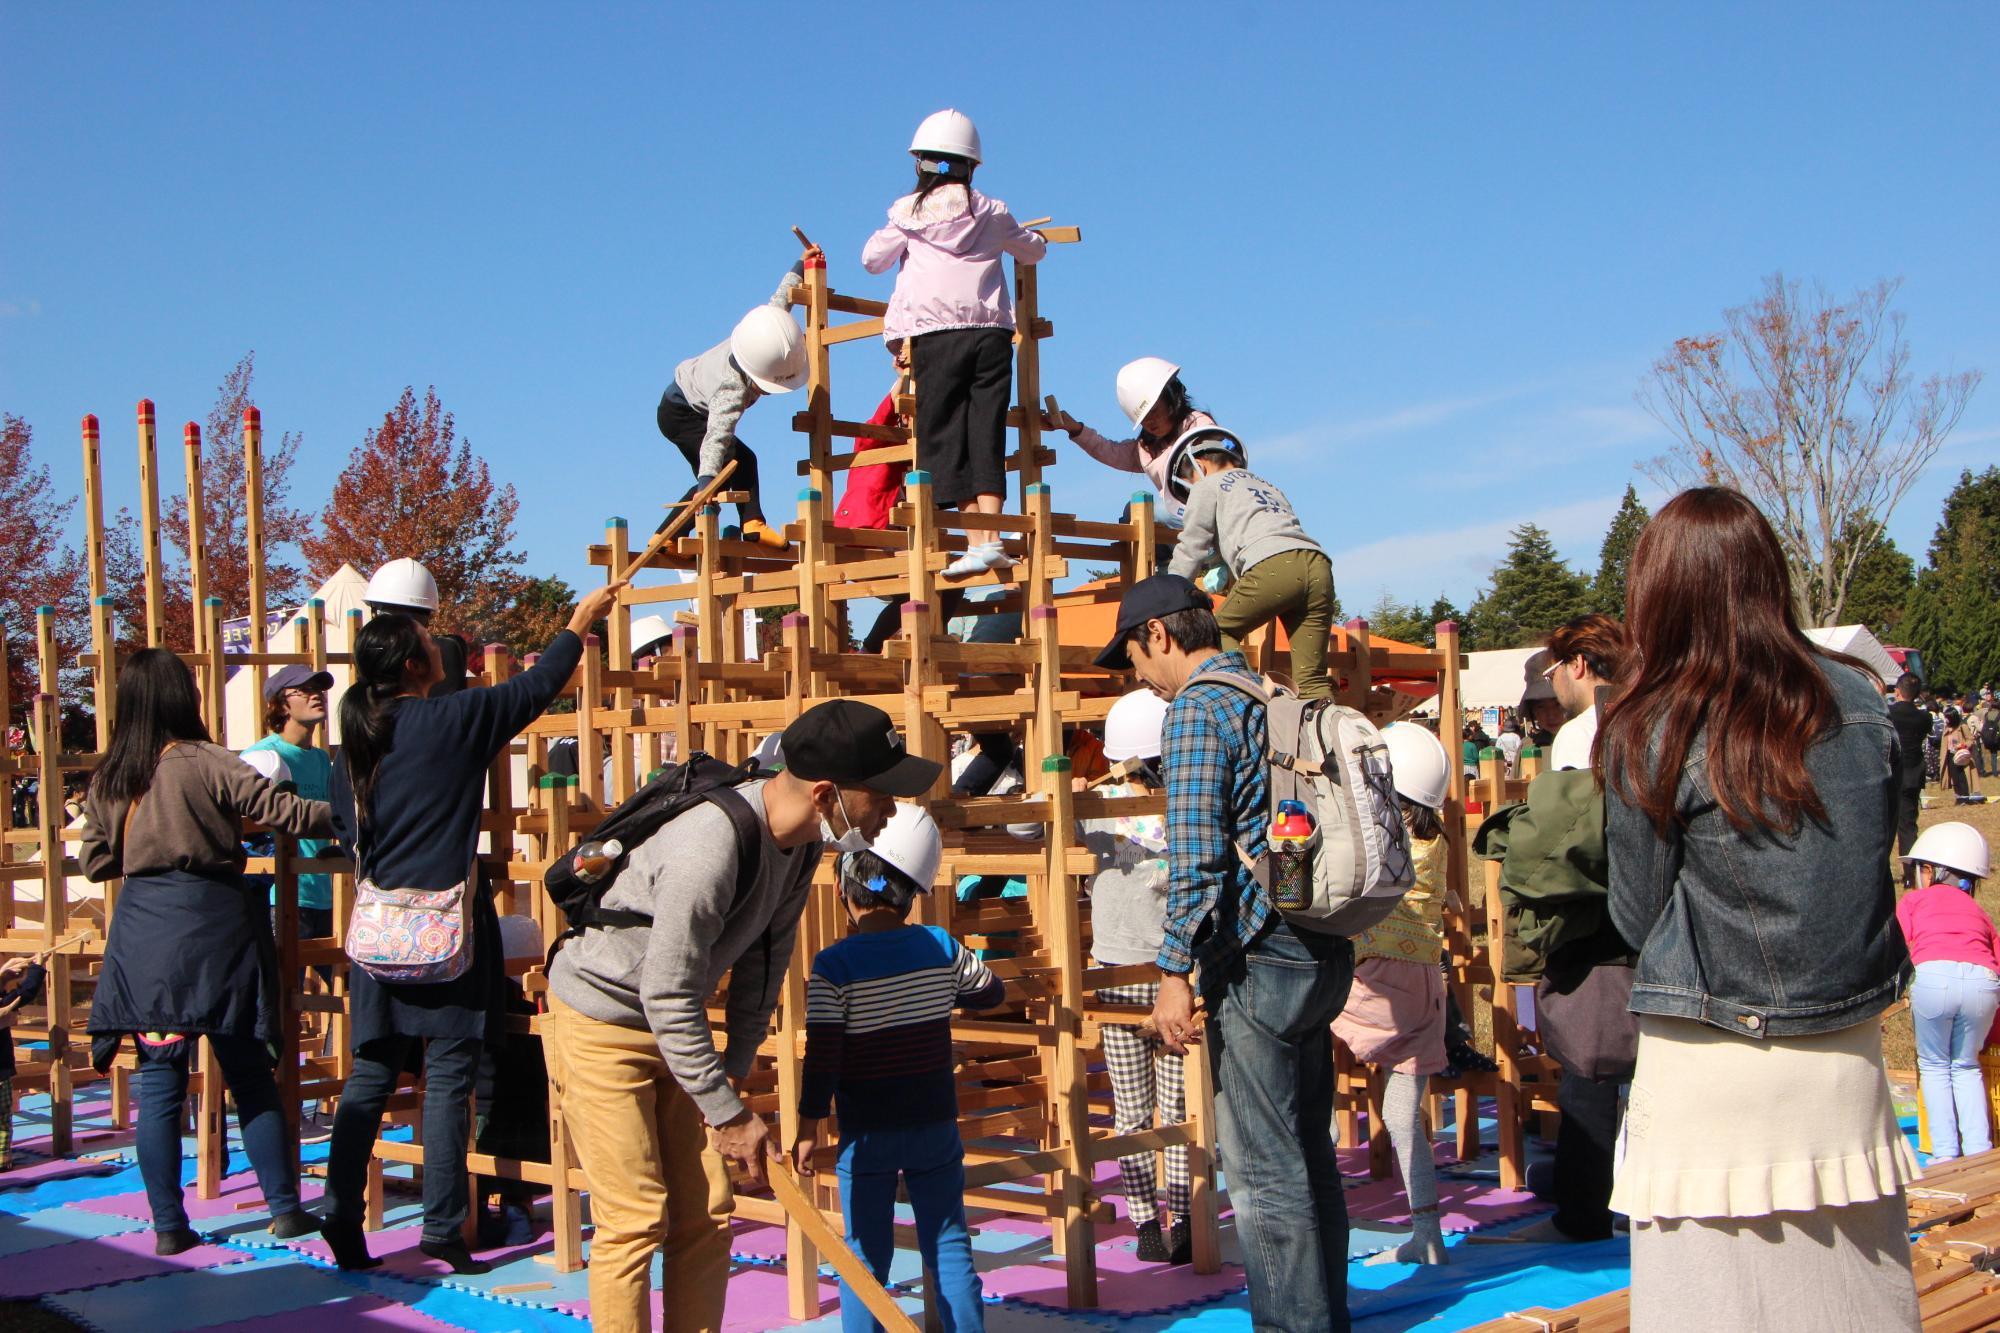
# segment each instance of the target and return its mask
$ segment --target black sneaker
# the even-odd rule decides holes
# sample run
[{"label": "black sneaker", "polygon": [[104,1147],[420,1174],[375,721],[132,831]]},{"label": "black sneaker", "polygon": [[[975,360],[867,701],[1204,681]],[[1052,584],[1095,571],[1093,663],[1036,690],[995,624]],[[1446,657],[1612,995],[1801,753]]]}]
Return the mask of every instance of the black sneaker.
[{"label": "black sneaker", "polygon": [[1170,1253],[1167,1263],[1177,1266],[1189,1264],[1192,1259],[1191,1234],[1191,1224],[1187,1218],[1176,1219],[1172,1225],[1170,1233]]},{"label": "black sneaker", "polygon": [[418,1248],[425,1256],[446,1263],[455,1274],[472,1275],[484,1274],[491,1271],[491,1264],[473,1257],[460,1237],[455,1236],[445,1241],[421,1240]]},{"label": "black sneaker", "polygon": [[1136,1257],[1143,1263],[1159,1264],[1168,1262],[1169,1253],[1163,1238],[1159,1220],[1155,1218],[1137,1225],[1137,1238]]},{"label": "black sneaker", "polygon": [[201,1236],[190,1228],[183,1226],[176,1228],[156,1232],[155,1243],[155,1253],[159,1256],[169,1256],[181,1254],[198,1246],[203,1243]]}]

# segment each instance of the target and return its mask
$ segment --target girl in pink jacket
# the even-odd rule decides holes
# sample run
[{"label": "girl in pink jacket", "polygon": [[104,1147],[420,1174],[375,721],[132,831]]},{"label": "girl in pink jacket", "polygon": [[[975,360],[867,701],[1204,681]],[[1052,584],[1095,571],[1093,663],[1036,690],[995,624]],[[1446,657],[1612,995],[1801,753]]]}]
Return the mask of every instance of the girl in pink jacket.
[{"label": "girl in pink jacket", "polygon": [[[1000,514],[1005,487],[1005,420],[1011,394],[1014,311],[1002,255],[1012,255],[1018,263],[1037,263],[1047,249],[1044,237],[1019,225],[1002,203],[971,188],[972,173],[982,159],[979,138],[971,119],[953,109],[933,114],[921,124],[909,150],[917,160],[917,188],[890,206],[887,223],[864,245],[863,266],[873,274],[901,265],[884,320],[885,341],[907,340],[916,390],[917,467],[931,474],[935,501],[978,514]],[[1013,564],[994,530],[968,530],[968,551],[943,572],[960,578]]]},{"label": "girl in pink jacket", "polygon": [[1173,527],[1181,527],[1186,507],[1168,492],[1166,471],[1171,445],[1190,429],[1217,424],[1209,414],[1196,406],[1180,377],[1178,364],[1151,355],[1129,362],[1117,372],[1117,399],[1138,433],[1132,438],[1114,441],[1063,413],[1049,420],[1050,427],[1064,430],[1091,458],[1119,470],[1146,474],[1157,492],[1157,512],[1162,522]]}]

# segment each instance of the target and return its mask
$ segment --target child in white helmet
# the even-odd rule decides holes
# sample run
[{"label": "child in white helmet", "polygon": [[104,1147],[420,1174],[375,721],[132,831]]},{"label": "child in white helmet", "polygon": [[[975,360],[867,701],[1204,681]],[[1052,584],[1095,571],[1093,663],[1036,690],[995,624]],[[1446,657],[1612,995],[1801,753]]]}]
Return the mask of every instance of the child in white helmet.
[{"label": "child in white helmet", "polygon": [[1422,1111],[1426,1079],[1446,1069],[1446,996],[1442,973],[1445,848],[1439,814],[1448,790],[1451,760],[1439,738],[1418,723],[1400,722],[1385,729],[1394,781],[1416,868],[1416,882],[1384,920],[1354,938],[1354,977],[1348,1000],[1333,1025],[1334,1034],[1360,1062],[1387,1070],[1382,1113],[1404,1180],[1413,1225],[1411,1239],[1369,1262],[1439,1264],[1447,1262],[1439,1215],[1434,1161]]},{"label": "child in white helmet", "polygon": [[[925,118],[910,145],[917,162],[916,188],[889,207],[888,222],[866,242],[861,262],[870,274],[900,266],[884,320],[884,341],[906,340],[915,385],[917,467],[929,473],[935,502],[979,514],[1000,514],[1005,488],[1005,428],[1012,383],[1012,345],[1015,317],[1003,256],[1031,265],[1047,251],[1044,237],[1019,225],[1003,203],[974,191],[970,180],[983,157],[979,137],[971,119],[952,109]],[[1011,565],[995,530],[968,529],[968,551],[943,571],[949,577],[963,577]]]},{"label": "child in white helmet", "polygon": [[1984,838],[1969,824],[1945,821],[1922,832],[1902,859],[1913,872],[1917,888],[1900,899],[1896,914],[1916,969],[1909,997],[1914,1024],[1920,1085],[1930,1133],[1932,1162],[1984,1152],[1994,1143],[1979,1055],[2000,1004],[2000,938],[1988,913],[1976,901],[1977,888],[1990,871],[1990,851]]},{"label": "child in white helmet", "polygon": [[[1083,821],[1082,842],[1097,858],[1098,868],[1090,887],[1093,959],[1099,967],[1155,963],[1163,941],[1169,880],[1165,815],[1149,814]],[[1186,1120],[1183,1058],[1166,1051],[1148,1025],[1105,1023],[1100,1028],[1114,1102],[1114,1133],[1123,1136],[1153,1127],[1156,1110],[1162,1125]],[[1165,1150],[1170,1233],[1164,1237],[1159,1215],[1154,1153],[1146,1151],[1120,1158],[1120,1173],[1129,1215],[1137,1232],[1136,1257],[1143,1262],[1183,1264],[1191,1258],[1191,1177],[1187,1149],[1178,1145]],[[1105,719],[1104,753],[1114,766],[1094,790],[1111,796],[1141,796],[1164,790],[1158,767],[1167,702],[1144,688],[1120,697]],[[1158,997],[1158,982],[1142,982],[1097,990],[1098,1002],[1151,1007]]]},{"label": "child in white helmet", "polygon": [[1127,363],[1116,375],[1117,399],[1138,433],[1132,438],[1113,441],[1064,413],[1048,422],[1052,428],[1063,429],[1091,458],[1121,471],[1146,474],[1160,497],[1159,517],[1171,526],[1181,525],[1186,505],[1167,492],[1167,459],[1173,443],[1192,428],[1216,425],[1213,418],[1195,405],[1180,376],[1180,366],[1162,358],[1148,356]]},{"label": "child in white helmet", "polygon": [[1247,450],[1235,434],[1212,425],[1185,432],[1169,453],[1167,475],[1168,492],[1188,506],[1168,572],[1193,580],[1217,558],[1233,586],[1215,615],[1226,649],[1235,650],[1253,630],[1275,619],[1288,632],[1293,680],[1302,699],[1331,698],[1325,662],[1336,602],[1330,560],[1318,543],[1305,533],[1289,500],[1276,486],[1247,470]]},{"label": "child in white helmet", "polygon": [[802,279],[805,263],[824,259],[817,247],[809,247],[804,257],[789,269],[769,301],[744,315],[726,340],[680,363],[656,410],[656,425],[662,436],[673,442],[696,473],[696,482],[682,499],[701,491],[733,457],[737,465],[726,488],[747,494],[738,507],[742,537],[777,549],[788,545],[782,533],[766,523],[762,509],[756,456],[735,433],[742,413],[764,395],[790,392],[806,382],[808,374],[803,333],[790,313],[791,291]]},{"label": "child in white helmet", "polygon": [[[981,1282],[974,1266],[964,1208],[964,1166],[950,1025],[953,1007],[988,1008],[1001,1002],[1004,986],[973,953],[942,929],[906,923],[916,896],[932,891],[942,857],[938,826],[922,808],[901,804],[869,849],[842,855],[837,880],[853,931],[815,956],[807,989],[807,1043],[800,1097],[800,1135],[792,1150],[797,1171],[812,1175],[821,1122],[837,1105],[840,1132],[838,1176],[847,1239],[878,1279],[886,1282],[894,1250],[894,1213],[899,1177],[910,1200],[923,1265],[936,1275],[938,1304],[946,1333],[982,1333]],[[874,1319],[843,1280],[839,1297],[844,1330],[874,1330]]]}]

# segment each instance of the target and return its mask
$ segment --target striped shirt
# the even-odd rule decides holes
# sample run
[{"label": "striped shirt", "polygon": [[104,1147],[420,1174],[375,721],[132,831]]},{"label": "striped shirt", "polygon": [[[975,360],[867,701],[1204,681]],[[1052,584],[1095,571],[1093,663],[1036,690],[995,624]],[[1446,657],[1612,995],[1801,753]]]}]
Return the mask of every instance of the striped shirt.
[{"label": "striped shirt", "polygon": [[[1167,789],[1166,823],[1170,872],[1164,939],[1157,961],[1162,972],[1186,976],[1197,963],[1220,978],[1234,958],[1262,929],[1272,909],[1269,897],[1241,861],[1236,848],[1253,859],[1264,855],[1269,812],[1265,707],[1243,692],[1223,685],[1206,683],[1183,688],[1171,703],[1163,728],[1162,771]],[[1219,652],[1198,664],[1196,671],[1228,671],[1251,676],[1246,660],[1239,653]]]},{"label": "striped shirt", "polygon": [[985,1008],[1001,1002],[1003,985],[973,953],[938,927],[909,925],[883,932],[853,934],[817,954],[807,988],[807,1041],[799,1111],[807,1119],[824,1119],[837,1098],[842,1133],[957,1120],[957,1104],[950,1023],[954,1007]]}]

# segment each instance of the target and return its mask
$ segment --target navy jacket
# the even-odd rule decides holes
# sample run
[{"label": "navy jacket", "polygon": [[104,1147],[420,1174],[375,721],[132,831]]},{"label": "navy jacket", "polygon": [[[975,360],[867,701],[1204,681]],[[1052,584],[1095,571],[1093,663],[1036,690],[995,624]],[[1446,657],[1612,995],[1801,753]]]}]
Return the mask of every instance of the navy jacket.
[{"label": "navy jacket", "polygon": [[1715,802],[1706,770],[1704,737],[1697,737],[1682,768],[1677,799],[1681,820],[1663,840],[1644,814],[1606,785],[1611,917],[1624,938],[1641,946],[1631,1006],[1634,1012],[1692,1019],[1750,1038],[1800,1036],[1835,1031],[1874,1017],[1893,1002],[1909,970],[1908,951],[1896,921],[1891,861],[1898,815],[1898,741],[1878,692],[1855,670],[1823,658],[1819,664],[1836,696],[1837,720],[1806,752],[1806,765],[1826,814],[1789,835],[1736,832]]},{"label": "navy jacket", "polygon": [[[380,765],[370,803],[368,831],[357,848],[353,790],[344,755],[336,759],[332,802],[336,829],[344,845],[356,852],[359,873],[383,888],[445,889],[466,878],[477,843],[487,770],[504,747],[554,700],[581,660],[582,641],[566,630],[556,637],[533,667],[501,685],[437,697],[396,701],[393,746]],[[499,1040],[503,1032],[506,989],[503,951],[490,892],[482,882],[475,906],[473,964],[449,984],[382,984],[356,968],[349,973],[352,1046],[390,1035]]]}]

